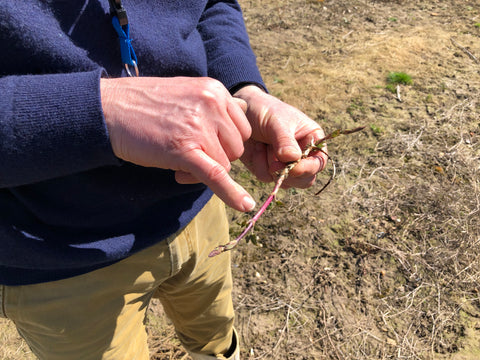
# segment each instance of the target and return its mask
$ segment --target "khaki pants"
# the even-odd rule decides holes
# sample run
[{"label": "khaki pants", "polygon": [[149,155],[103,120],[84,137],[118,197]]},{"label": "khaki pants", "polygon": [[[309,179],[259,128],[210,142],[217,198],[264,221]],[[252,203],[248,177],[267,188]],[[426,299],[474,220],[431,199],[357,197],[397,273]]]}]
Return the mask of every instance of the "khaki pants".
[{"label": "khaki pants", "polygon": [[211,355],[224,354],[232,342],[234,316],[231,295],[232,284],[229,253],[208,259],[208,252],[228,238],[228,226],[223,203],[215,196],[185,229],[164,241],[115,264],[83,275],[59,281],[23,286],[0,286],[0,314],[11,319],[34,353],[41,359],[50,360],[98,359],[121,360],[148,360],[147,336],[143,322],[150,299],[155,296],[160,299],[167,314],[174,324],[178,335],[185,348],[191,353]]}]

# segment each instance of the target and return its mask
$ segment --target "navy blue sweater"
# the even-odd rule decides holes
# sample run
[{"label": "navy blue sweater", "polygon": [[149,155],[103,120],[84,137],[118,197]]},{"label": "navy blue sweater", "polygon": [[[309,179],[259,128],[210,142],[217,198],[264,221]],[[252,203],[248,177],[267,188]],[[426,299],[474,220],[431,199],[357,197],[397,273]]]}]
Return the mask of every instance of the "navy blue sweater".
[{"label": "navy blue sweater", "polygon": [[[141,167],[120,161],[113,155],[102,111],[99,86],[101,76],[116,77],[125,76],[116,34],[111,24],[108,0],[0,0],[0,42],[2,49],[0,56],[0,284],[13,285],[44,282],[77,275],[106,266],[154,244],[184,227],[201,209],[213,194],[203,185],[180,185],[175,182],[172,171]],[[128,13],[132,43],[137,55],[141,76],[208,76],[219,79],[229,90],[243,83],[263,84],[248,40],[239,6],[235,0],[216,1],[198,0],[123,0]]]}]

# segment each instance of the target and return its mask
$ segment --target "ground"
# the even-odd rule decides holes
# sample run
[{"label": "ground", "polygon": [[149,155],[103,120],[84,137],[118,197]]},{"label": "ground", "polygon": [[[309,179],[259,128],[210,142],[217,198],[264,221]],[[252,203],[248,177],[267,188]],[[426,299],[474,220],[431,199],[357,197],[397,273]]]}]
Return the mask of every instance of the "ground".
[{"label": "ground", "polygon": [[[464,0],[451,1],[241,0],[252,45],[258,57],[258,63],[270,92],[301,109],[329,132],[339,128],[367,127],[360,133],[336,138],[329,143],[329,152],[336,166],[335,179],[319,196],[313,195],[333,173],[332,161],[311,190],[281,190],[278,205],[271,207],[254,228],[258,244],[242,242],[233,252],[234,298],[243,359],[435,359],[472,360],[480,357],[480,205],[480,2]],[[149,328],[152,359],[188,359],[156,302],[149,311]],[[2,322],[0,334],[5,345],[0,350],[0,359],[31,359],[27,348],[18,338],[8,323]],[[272,184],[259,183],[237,162],[232,175],[262,203],[272,189]],[[232,237],[238,234],[249,217],[229,209]],[[405,73],[413,79],[410,84],[389,84],[387,78],[391,72]]]}]

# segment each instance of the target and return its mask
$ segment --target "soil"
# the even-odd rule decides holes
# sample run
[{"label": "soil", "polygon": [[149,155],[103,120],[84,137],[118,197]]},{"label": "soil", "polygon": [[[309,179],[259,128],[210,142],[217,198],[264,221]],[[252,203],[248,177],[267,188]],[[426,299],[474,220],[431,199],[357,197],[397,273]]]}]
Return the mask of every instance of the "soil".
[{"label": "soil", "polygon": [[[302,110],[322,125],[327,133],[339,128],[368,127],[361,133],[336,138],[329,143],[329,152],[336,165],[336,179],[319,197],[313,195],[332,174],[331,165],[319,178],[317,186],[309,190],[284,190],[279,197],[283,205],[271,208],[256,224],[255,233],[261,246],[243,242],[234,253],[235,301],[238,329],[242,338],[242,356],[246,359],[480,359],[479,249],[480,245],[480,97],[480,1],[343,1],[243,0],[242,4],[253,48],[270,92]],[[273,185],[256,182],[239,164],[236,178],[262,202],[271,190]],[[407,73],[413,81],[410,85],[389,84],[387,78],[391,72]],[[232,236],[237,235],[247,217],[231,211]]]},{"label": "soil", "polygon": [[[308,190],[284,189],[279,195],[280,205],[270,208],[256,224],[254,234],[257,244],[242,242],[233,253],[235,287],[234,300],[243,359],[480,359],[480,262],[477,255],[480,251],[480,1],[446,1],[242,0],[241,4],[259,65],[270,93],[299,108],[322,125],[327,133],[339,129],[367,126],[363,132],[334,139],[329,144],[329,152],[336,165],[336,179],[318,196],[313,195],[333,173],[332,164],[319,176],[318,185]],[[239,163],[234,169],[235,179],[251,192],[260,204],[266,198],[274,185],[257,182]],[[249,216],[229,210],[232,237],[238,235]],[[409,84],[388,84],[389,73],[403,73],[412,78]],[[178,359],[185,354],[179,349],[162,349],[155,359],[166,359],[176,350]]]},{"label": "soil", "polygon": [[[327,133],[339,129],[367,126],[363,132],[337,138],[329,142],[329,153],[336,166],[335,180],[318,196],[313,195],[333,173],[332,161],[319,177],[317,186],[307,190],[289,189],[280,191],[277,205],[269,208],[256,224],[254,234],[257,244],[243,241],[233,252],[234,298],[243,359],[438,359],[471,360],[480,358],[480,119],[480,1],[464,0],[397,1],[295,0],[240,0],[252,44],[270,93],[299,108],[322,125]],[[153,359],[188,359],[158,304],[154,303],[149,312],[150,347]],[[261,204],[272,190],[272,184],[259,183],[239,163],[235,163],[233,175]],[[232,237],[237,235],[250,216],[229,210]],[[413,80],[408,84],[388,84],[388,75],[394,72],[405,73]],[[24,359],[17,354],[10,359]]]}]

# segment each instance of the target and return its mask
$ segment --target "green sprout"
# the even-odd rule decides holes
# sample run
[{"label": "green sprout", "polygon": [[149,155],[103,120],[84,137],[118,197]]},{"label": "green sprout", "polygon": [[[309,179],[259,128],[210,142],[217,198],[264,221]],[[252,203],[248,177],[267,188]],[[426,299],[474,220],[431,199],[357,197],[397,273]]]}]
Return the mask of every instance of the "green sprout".
[{"label": "green sprout", "polygon": [[388,84],[395,85],[403,84],[404,85],[410,85],[412,84],[412,80],[411,76],[403,72],[390,72],[387,77],[387,80]]},{"label": "green sprout", "polygon": [[374,124],[370,124],[370,127],[374,135],[377,136],[381,135],[383,132],[383,128]]},{"label": "green sprout", "polygon": [[387,83],[386,88],[393,93],[397,93],[397,87],[402,84],[403,85],[410,85],[412,84],[412,80],[411,76],[403,72],[390,72],[387,77]]}]

